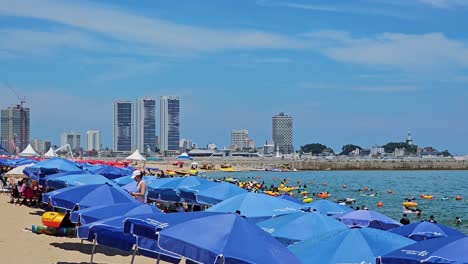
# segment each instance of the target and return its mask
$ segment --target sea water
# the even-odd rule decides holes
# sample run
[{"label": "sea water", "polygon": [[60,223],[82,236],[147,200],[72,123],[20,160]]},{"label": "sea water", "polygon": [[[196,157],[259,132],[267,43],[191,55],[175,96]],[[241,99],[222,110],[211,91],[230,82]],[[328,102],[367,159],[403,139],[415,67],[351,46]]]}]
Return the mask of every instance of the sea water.
[{"label": "sea water", "polygon": [[[289,185],[294,186],[306,184],[309,192],[308,197],[317,192],[327,192],[331,193],[330,200],[349,198],[357,199],[354,206],[365,206],[372,210],[382,213],[398,221],[402,216],[403,209],[402,204],[405,198],[414,196],[422,212],[422,216],[419,220],[415,214],[409,214],[410,222],[428,220],[430,215],[433,215],[438,223],[450,226],[468,234],[468,171],[311,171],[289,172],[273,172],[255,171],[253,172],[238,172],[234,173],[220,172],[205,174],[210,178],[223,178],[232,177],[244,181],[250,179],[254,179],[260,182],[264,181],[269,187],[271,183],[278,187],[282,179],[289,179]],[[358,191],[366,187],[373,190],[365,193],[377,193],[377,196],[367,196]],[[433,200],[421,199],[420,194],[433,195]],[[453,222],[456,216],[462,218],[462,224],[457,225]],[[454,200],[457,195],[463,196],[461,201]],[[377,207],[377,202],[383,202],[383,207]],[[296,190],[295,196],[300,197]],[[394,192],[389,195],[388,190]],[[445,196],[448,200],[441,200]],[[317,201],[317,197],[312,197]]]}]

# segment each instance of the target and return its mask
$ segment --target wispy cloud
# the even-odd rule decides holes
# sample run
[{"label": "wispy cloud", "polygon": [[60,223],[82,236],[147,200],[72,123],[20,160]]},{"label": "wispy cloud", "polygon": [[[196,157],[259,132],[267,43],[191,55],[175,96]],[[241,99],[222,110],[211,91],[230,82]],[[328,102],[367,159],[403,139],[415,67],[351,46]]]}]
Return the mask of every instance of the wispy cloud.
[{"label": "wispy cloud", "polygon": [[418,35],[397,33],[382,33],[369,37],[354,37],[350,32],[334,31],[319,31],[303,34],[302,35],[309,38],[320,51],[327,56],[338,61],[358,64],[371,65],[379,65],[403,68],[409,70],[438,70],[453,67],[468,67],[468,45],[464,42],[447,38],[443,33],[431,33]]},{"label": "wispy cloud", "polygon": [[0,1],[0,15],[4,15],[33,18],[62,24],[95,33],[99,33],[107,37],[145,47],[169,50],[212,51],[230,49],[288,49],[302,47],[303,43],[296,39],[279,34],[255,30],[220,30],[203,27],[180,24],[165,20],[138,15],[112,7],[84,1],[79,2],[44,0],[39,1],[33,0],[19,0],[15,1]]},{"label": "wispy cloud", "polygon": [[446,9],[456,7],[468,7],[468,1],[466,0],[418,0],[422,3],[430,6],[436,8],[442,8]]}]

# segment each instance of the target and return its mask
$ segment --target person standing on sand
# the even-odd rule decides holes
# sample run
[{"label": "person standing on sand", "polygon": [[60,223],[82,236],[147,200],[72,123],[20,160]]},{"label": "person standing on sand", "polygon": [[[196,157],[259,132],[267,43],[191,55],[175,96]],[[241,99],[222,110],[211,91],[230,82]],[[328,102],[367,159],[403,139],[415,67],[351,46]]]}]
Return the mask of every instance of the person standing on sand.
[{"label": "person standing on sand", "polygon": [[135,180],[137,183],[137,192],[131,192],[130,194],[138,201],[142,203],[146,203],[147,193],[146,183],[142,180],[142,175],[141,171],[137,170],[135,170],[132,174],[131,178]]}]

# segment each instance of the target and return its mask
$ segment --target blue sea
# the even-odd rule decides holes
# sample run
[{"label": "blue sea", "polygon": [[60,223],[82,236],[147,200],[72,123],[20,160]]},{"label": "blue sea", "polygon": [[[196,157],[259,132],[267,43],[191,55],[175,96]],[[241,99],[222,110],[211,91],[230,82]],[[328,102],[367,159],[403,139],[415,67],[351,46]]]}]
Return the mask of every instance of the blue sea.
[{"label": "blue sea", "polygon": [[[255,171],[253,172],[240,172],[232,173],[222,172],[210,173],[206,175],[210,178],[217,178],[232,177],[241,180],[255,179],[260,182],[264,181],[268,185],[273,184],[278,186],[282,179],[289,179],[289,185],[297,186],[299,180],[301,185],[306,184],[310,194],[325,191],[331,194],[330,200],[348,198],[356,198],[356,206],[365,206],[372,210],[380,212],[398,221],[402,216],[402,203],[406,197],[414,196],[422,212],[422,218],[418,219],[415,214],[408,215],[412,222],[427,219],[433,214],[438,223],[450,226],[468,234],[468,171],[311,171],[289,172],[271,172]],[[365,187],[377,192],[377,196],[362,196],[359,190]],[[421,199],[420,194],[434,195],[432,200]],[[455,225],[454,220],[457,215],[462,219],[462,225]],[[457,195],[461,195],[463,199],[459,201],[454,200]],[[383,202],[383,207],[377,207],[377,202]],[[388,194],[387,190],[392,190],[394,194]],[[449,197],[442,201],[441,197]],[[348,188],[343,188],[344,184]],[[314,196],[314,200],[319,199]]]}]

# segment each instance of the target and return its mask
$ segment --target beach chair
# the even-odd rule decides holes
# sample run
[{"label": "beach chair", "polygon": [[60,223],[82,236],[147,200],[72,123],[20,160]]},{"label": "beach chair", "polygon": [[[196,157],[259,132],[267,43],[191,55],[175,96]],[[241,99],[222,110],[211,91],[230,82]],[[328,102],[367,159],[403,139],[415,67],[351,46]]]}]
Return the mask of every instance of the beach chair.
[{"label": "beach chair", "polygon": [[37,197],[35,193],[31,187],[28,186],[24,188],[24,189],[20,194],[20,195],[23,200],[21,204],[26,204],[30,205],[37,204]]},{"label": "beach chair", "polygon": [[18,204],[20,203],[21,195],[17,185],[12,185],[10,189],[10,194],[11,198],[10,203]]}]

